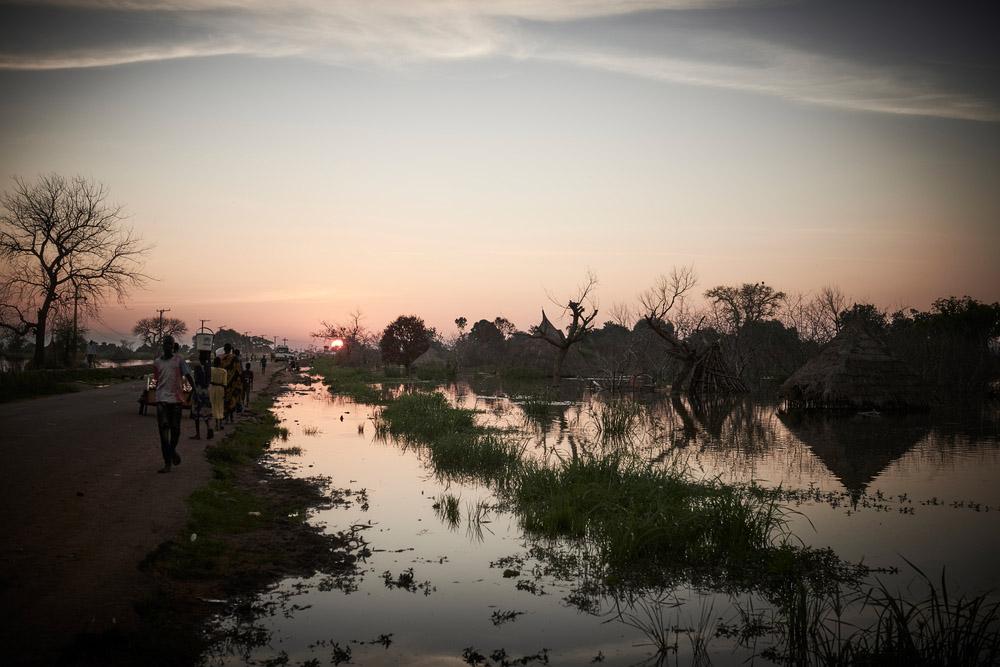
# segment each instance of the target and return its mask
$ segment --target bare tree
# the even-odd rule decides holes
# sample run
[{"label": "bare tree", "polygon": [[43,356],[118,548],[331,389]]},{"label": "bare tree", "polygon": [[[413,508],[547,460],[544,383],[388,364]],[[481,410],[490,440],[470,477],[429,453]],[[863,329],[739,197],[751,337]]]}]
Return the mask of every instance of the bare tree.
[{"label": "bare tree", "polygon": [[367,329],[362,322],[365,316],[360,308],[356,308],[348,316],[345,323],[330,323],[326,321],[321,322],[322,329],[311,334],[312,337],[325,339],[340,338],[345,344],[343,354],[343,358],[346,363],[361,361],[365,360],[365,353],[367,349],[376,347],[378,340],[376,334]]},{"label": "bare tree", "polygon": [[[599,312],[593,300],[593,291],[597,285],[597,277],[589,271],[585,283],[578,288],[575,298],[569,299],[563,313],[568,313],[571,319],[565,333],[550,322],[543,308],[541,323],[532,329],[531,336],[542,340],[556,348],[556,353],[553,371],[553,385],[558,385],[561,379],[562,366],[571,347],[584,339],[593,330],[593,322]],[[585,314],[589,306],[591,313]]]},{"label": "bare tree", "polygon": [[41,368],[45,361],[45,339],[50,319],[58,310],[68,310],[85,299],[88,308],[95,309],[110,293],[122,301],[130,288],[142,285],[147,280],[141,269],[148,249],[124,223],[122,207],[108,203],[108,191],[103,185],[78,177],[68,180],[53,173],[32,184],[15,177],[13,191],[4,193],[0,199],[0,255],[5,265],[0,271],[0,327],[20,335],[33,333],[35,338],[34,365]]},{"label": "bare tree", "polygon": [[627,329],[631,330],[635,323],[635,316],[630,306],[623,302],[615,302],[612,306],[609,312],[611,318],[610,322]]},{"label": "bare tree", "polygon": [[818,325],[824,333],[826,340],[832,339],[840,331],[842,324],[840,315],[847,307],[847,298],[837,286],[826,286],[821,289],[819,294],[816,298],[816,317]]},{"label": "bare tree", "polygon": [[[746,392],[746,385],[730,370],[719,352],[717,344],[700,344],[694,341],[704,319],[700,317],[695,322],[686,303],[686,297],[696,286],[698,280],[692,267],[673,268],[670,275],[661,276],[653,287],[640,295],[640,306],[643,318],[652,331],[667,343],[667,353],[681,362],[681,370],[672,385],[672,393],[700,393],[712,391],[724,393]],[[680,330],[673,320],[677,320],[681,325]]]},{"label": "bare tree", "polygon": [[138,320],[132,330],[133,335],[140,337],[145,345],[157,348],[165,336],[170,335],[176,340],[188,331],[186,323],[177,318],[170,318],[150,317]]}]

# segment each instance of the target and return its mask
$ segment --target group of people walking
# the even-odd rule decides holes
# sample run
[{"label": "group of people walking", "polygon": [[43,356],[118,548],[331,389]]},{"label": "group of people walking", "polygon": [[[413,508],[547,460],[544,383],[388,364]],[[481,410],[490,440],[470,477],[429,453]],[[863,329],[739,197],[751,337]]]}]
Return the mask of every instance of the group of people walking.
[{"label": "group of people walking", "polygon": [[[180,433],[181,412],[185,402],[181,380],[186,378],[192,389],[190,400],[191,417],[195,426],[194,439],[201,439],[201,423],[205,425],[206,437],[212,440],[215,431],[224,429],[226,423],[233,423],[235,414],[242,412],[249,403],[254,381],[254,373],[249,362],[243,363],[240,351],[227,342],[224,346],[222,354],[213,357],[209,350],[199,351],[199,362],[192,370],[179,353],[177,344],[170,335],[163,339],[163,354],[154,361],[154,377],[156,385],[157,421],[164,465],[158,472],[167,473],[181,462],[177,449]],[[265,355],[260,358],[261,374],[266,370],[267,360]]]}]

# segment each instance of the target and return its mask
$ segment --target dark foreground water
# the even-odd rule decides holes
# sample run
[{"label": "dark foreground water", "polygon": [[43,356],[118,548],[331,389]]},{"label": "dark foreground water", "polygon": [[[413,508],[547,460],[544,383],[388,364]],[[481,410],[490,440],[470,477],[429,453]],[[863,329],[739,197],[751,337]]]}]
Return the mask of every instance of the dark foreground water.
[{"label": "dark foreground water", "polygon": [[[497,664],[534,656],[551,664],[657,664],[651,634],[662,629],[673,646],[665,661],[671,664],[767,664],[768,636],[734,637],[753,618],[766,625],[773,612],[766,601],[748,593],[703,590],[684,584],[611,597],[587,595],[586,571],[568,579],[540,555],[565,546],[525,538],[515,516],[494,510],[492,492],[483,486],[440,482],[417,448],[376,437],[371,418],[376,409],[331,396],[319,382],[284,396],[275,410],[291,433],[283,448],[299,447],[303,453],[275,457],[299,476],[329,475],[334,485],[359,492],[351,506],[319,512],[314,519],[337,531],[358,524],[371,552],[354,580],[333,582],[323,577],[289,580],[224,613],[216,621],[232,633],[204,657],[209,664],[361,664],[460,665],[477,652]],[[698,476],[800,491],[789,500],[789,529],[803,544],[832,547],[842,559],[900,571],[878,575],[893,590],[923,595],[919,578],[906,559],[938,581],[944,567],[951,592],[976,594],[997,588],[1000,541],[1000,444],[997,407],[958,408],[905,417],[875,415],[830,417],[783,414],[775,403],[753,399],[699,404],[659,397],[643,402],[627,445],[659,465],[685,465]],[[540,411],[537,393],[506,387],[460,383],[444,390],[455,405],[479,410],[482,422],[517,428],[526,442],[525,455],[552,461],[585,455],[603,446],[597,424],[611,398],[568,389]],[[446,495],[459,499],[457,516],[433,508]]]}]

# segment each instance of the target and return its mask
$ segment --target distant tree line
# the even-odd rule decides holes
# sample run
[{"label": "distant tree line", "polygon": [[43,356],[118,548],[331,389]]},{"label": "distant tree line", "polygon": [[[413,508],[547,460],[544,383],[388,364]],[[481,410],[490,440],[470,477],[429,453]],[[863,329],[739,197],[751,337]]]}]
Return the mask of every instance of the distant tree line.
[{"label": "distant tree line", "polygon": [[545,377],[571,375],[593,378],[603,386],[617,387],[638,376],[688,389],[704,381],[753,390],[777,386],[839,333],[849,322],[857,320],[895,356],[909,365],[929,387],[943,394],[976,394],[995,386],[1000,374],[1000,303],[984,303],[968,296],[937,299],[927,311],[912,309],[887,312],[872,304],[854,302],[835,287],[825,287],[813,295],[790,294],[762,282],[715,286],[700,293],[704,300],[694,303],[696,276],[689,267],[665,275],[632,306],[615,303],[601,322],[593,298],[597,281],[591,275],[570,299],[559,300],[561,326],[554,325],[543,310],[539,324],[522,331],[502,315],[473,321],[464,315],[455,318],[455,334],[444,335],[430,328],[416,315],[401,316],[378,333],[364,327],[360,310],[353,313],[346,324],[326,324],[314,336],[343,339],[345,346],[338,355],[344,364],[371,366],[380,363],[398,365],[407,371],[429,367],[452,374],[471,370]]}]

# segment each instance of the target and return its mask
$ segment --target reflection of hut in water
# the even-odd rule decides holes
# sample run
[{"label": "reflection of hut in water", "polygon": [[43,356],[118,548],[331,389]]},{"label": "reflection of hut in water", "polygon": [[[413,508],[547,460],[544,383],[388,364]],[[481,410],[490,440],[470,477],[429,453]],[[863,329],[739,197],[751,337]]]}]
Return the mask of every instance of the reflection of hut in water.
[{"label": "reflection of hut in water", "polygon": [[868,332],[860,322],[852,322],[846,326],[818,355],[800,368],[781,386],[780,393],[795,408],[905,409],[927,407],[928,400],[918,377],[902,362],[891,355],[885,345]]},{"label": "reflection of hut in water", "polygon": [[810,449],[813,453],[855,498],[864,492],[868,485],[892,463],[903,456],[928,434],[929,430],[926,419],[920,416],[901,416],[875,417],[832,415],[803,411],[778,414],[779,418],[792,434]]}]

